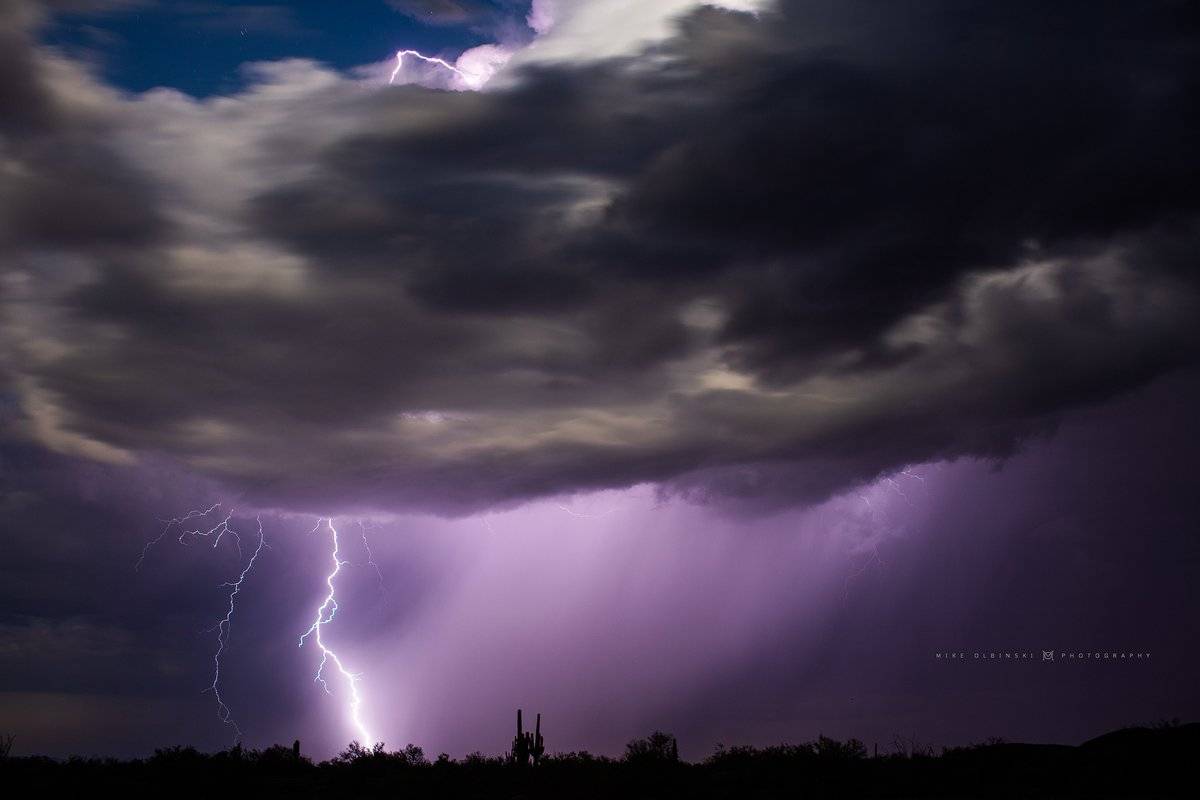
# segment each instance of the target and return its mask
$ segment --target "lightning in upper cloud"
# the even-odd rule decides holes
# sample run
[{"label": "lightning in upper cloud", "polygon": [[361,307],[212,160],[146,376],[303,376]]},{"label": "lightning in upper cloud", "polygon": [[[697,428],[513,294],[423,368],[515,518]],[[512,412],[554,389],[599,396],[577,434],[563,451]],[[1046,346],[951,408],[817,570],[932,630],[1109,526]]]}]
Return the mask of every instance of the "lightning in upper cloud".
[{"label": "lightning in upper cloud", "polygon": [[326,578],[328,592],[318,609],[312,625],[299,639],[299,646],[303,647],[307,638],[312,637],[320,650],[322,656],[314,680],[321,683],[327,693],[332,694],[323,674],[327,663],[332,662],[347,683],[351,696],[349,711],[351,720],[362,744],[370,748],[375,741],[365,726],[360,715],[363,699],[359,689],[361,674],[348,671],[335,652],[323,642],[321,634],[323,626],[333,620],[338,608],[334,581],[343,566],[350,563],[340,557],[338,532],[330,518],[322,518],[313,529],[314,534],[324,521],[331,532],[333,569]]},{"label": "lightning in upper cloud", "polygon": [[462,84],[456,88],[464,88],[475,91],[480,90],[511,55],[511,51],[498,46],[484,45],[465,52],[454,65],[441,58],[426,56],[415,50],[401,50],[396,53],[396,65],[389,76],[389,84],[394,84],[404,67],[404,58],[408,56],[433,65],[452,73]]},{"label": "lightning in upper cloud", "polygon": [[[235,743],[241,740],[243,735],[241,729],[232,717],[231,712],[221,696],[219,687],[220,679],[221,658],[227,645],[237,597],[245,580],[250,573],[259,555],[266,545],[261,516],[257,519],[258,529],[258,544],[246,565],[235,581],[227,582],[221,586],[230,588],[229,603],[226,615],[217,625],[209,630],[217,632],[218,647],[213,657],[214,666],[212,682],[206,691],[211,691],[216,701],[218,714],[222,722],[233,727],[235,734]],[[223,524],[228,525],[228,517]]]},{"label": "lightning in upper cloud", "polygon": [[439,66],[458,75],[469,85],[475,85],[475,79],[455,66],[440,58],[426,56],[415,50],[401,50],[396,53],[396,65],[389,78],[389,85],[393,83],[403,67],[403,60],[405,56],[411,56],[428,63]]}]

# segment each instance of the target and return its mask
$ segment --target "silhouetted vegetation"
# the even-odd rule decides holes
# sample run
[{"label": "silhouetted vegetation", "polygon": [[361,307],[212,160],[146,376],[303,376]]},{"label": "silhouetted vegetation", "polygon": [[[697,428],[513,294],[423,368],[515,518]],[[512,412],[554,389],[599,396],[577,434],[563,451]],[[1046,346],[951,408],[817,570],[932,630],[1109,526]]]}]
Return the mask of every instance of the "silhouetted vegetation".
[{"label": "silhouetted vegetation", "polygon": [[660,731],[654,731],[649,737],[642,739],[635,739],[627,744],[624,759],[626,763],[641,767],[665,766],[680,763],[677,742],[674,736]]},{"label": "silhouetted vegetation", "polygon": [[39,757],[10,757],[0,762],[0,786],[32,788],[47,796],[203,796],[219,799],[234,797],[664,798],[889,797],[1069,797],[1073,798],[1193,796],[1193,763],[1200,741],[1200,725],[1174,723],[1119,730],[1075,746],[1018,744],[994,739],[978,745],[940,750],[912,739],[897,738],[889,752],[873,757],[859,740],[839,741],[823,737],[811,742],[767,747],[723,746],[697,764],[681,760],[674,736],[658,731],[629,743],[622,758],[595,756],[585,752],[559,753],[517,763],[512,752],[499,757],[473,753],[460,760],[442,754],[431,761],[416,744],[397,750],[353,744],[330,760],[316,763],[301,754],[299,744],[255,750],[238,747],[209,755],[188,747],[163,748],[148,758],[126,761],[74,758],[62,761]]}]

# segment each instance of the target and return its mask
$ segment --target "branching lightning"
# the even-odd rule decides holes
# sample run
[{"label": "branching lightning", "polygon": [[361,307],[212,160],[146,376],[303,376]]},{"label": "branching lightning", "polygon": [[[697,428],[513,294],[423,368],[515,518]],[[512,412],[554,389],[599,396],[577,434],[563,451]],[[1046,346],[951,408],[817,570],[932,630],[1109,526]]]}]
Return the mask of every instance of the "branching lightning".
[{"label": "branching lightning", "polygon": [[[240,559],[242,555],[240,535],[229,524],[236,510],[234,506],[222,520],[205,532],[198,529],[187,530],[180,533],[178,540],[181,544],[187,545],[196,537],[213,539],[213,549],[217,546],[225,535],[229,534],[234,540],[237,546]],[[205,512],[206,515],[221,504],[217,504]]]},{"label": "branching lightning", "polygon": [[[844,582],[843,600],[847,599],[851,582],[862,576],[873,567],[881,574],[886,570],[887,564],[880,555],[879,546],[883,536],[891,534],[885,529],[872,534],[865,543],[862,553],[865,557],[864,561],[847,575]],[[902,500],[909,508],[916,509],[917,505],[913,501],[913,497],[895,477],[883,476],[878,480]],[[877,517],[875,508],[868,494],[861,492],[856,494],[866,508],[866,516],[872,525],[881,525],[886,524],[887,509],[885,504],[883,515]],[[898,471],[895,475],[919,482],[927,496],[929,493],[929,487],[925,476],[907,467]]]},{"label": "branching lightning", "polygon": [[[338,656],[322,639],[322,627],[333,620],[338,608],[334,581],[343,566],[351,563],[341,558],[337,531],[331,518],[320,518],[311,533],[316,533],[325,524],[332,536],[334,570],[325,578],[328,592],[318,609],[312,625],[298,640],[301,648],[311,636],[321,651],[321,659],[314,680],[320,683],[327,693],[332,694],[323,672],[331,661],[346,682],[351,696],[349,710],[351,720],[361,742],[369,747],[375,740],[367,730],[361,716],[362,696],[360,689],[361,675],[347,670]],[[241,559],[241,537],[231,522],[237,507],[232,508],[213,525],[196,525],[194,521],[207,519],[223,505],[219,502],[205,508],[192,509],[182,516],[161,520],[164,526],[156,537],[146,542],[135,565],[135,570],[140,570],[150,550],[172,532],[179,529],[178,543],[186,545],[198,538],[211,539],[213,548],[217,547],[227,534],[235,541]],[[220,720],[234,729],[236,743],[242,739],[243,733],[220,693],[221,661],[227,647],[238,595],[266,544],[260,516],[258,521],[258,543],[252,555],[235,580],[220,585],[230,590],[227,613],[208,631],[217,633],[217,648],[213,655],[213,679],[205,691],[213,692]],[[373,556],[365,528],[360,524],[362,542],[367,558],[366,565],[374,569],[382,592],[384,588],[383,575]]]},{"label": "branching lightning", "polygon": [[929,491],[927,482],[925,477],[908,469],[904,469],[899,474],[912,479],[919,481],[927,495]]},{"label": "branching lightning", "polygon": [[890,477],[885,477],[884,480],[889,486],[910,508],[914,507],[912,502],[908,495],[904,491],[896,480]]},{"label": "branching lightning", "polygon": [[314,678],[314,682],[320,682],[327,694],[332,694],[324,676],[324,668],[331,661],[347,683],[351,697],[349,708],[350,717],[361,743],[369,748],[376,741],[367,730],[360,716],[363,699],[359,690],[361,674],[348,671],[335,652],[324,643],[321,635],[323,626],[333,620],[338,608],[334,581],[343,566],[350,563],[340,557],[338,534],[331,518],[321,518],[313,530],[314,534],[325,523],[331,532],[333,569],[326,578],[328,592],[317,611],[312,625],[299,639],[300,648],[311,635],[321,653],[321,660]]},{"label": "branching lightning", "polygon": [[[209,630],[217,632],[218,647],[213,657],[214,666],[212,684],[205,690],[212,692],[216,701],[218,714],[222,722],[232,727],[235,732],[235,743],[241,740],[243,735],[241,729],[232,717],[231,712],[221,696],[219,687],[220,679],[221,658],[227,645],[237,597],[244,582],[254,566],[256,560],[265,546],[265,537],[263,531],[261,518],[257,518],[258,530],[258,543],[254,552],[236,580],[222,584],[222,587],[230,588],[229,603],[226,615],[217,625]],[[228,527],[228,516],[222,524]]]},{"label": "branching lightning", "polygon": [[389,84],[393,84],[403,67],[404,56],[410,56],[445,69],[458,75],[467,86],[478,89],[482,82],[479,77],[468,73],[440,58],[426,56],[415,50],[401,50],[396,53],[396,65],[389,78]]},{"label": "branching lightning", "polygon": [[875,567],[881,575],[885,570],[887,565],[882,559],[879,553],[878,547],[878,543],[873,543],[866,553],[866,558],[860,566],[845,576],[843,584],[843,603],[848,602],[850,584],[868,571],[871,567]]},{"label": "branching lightning", "polygon": [[[213,693],[216,702],[218,717],[223,723],[232,727],[235,733],[235,744],[243,738],[243,733],[220,694],[221,660],[228,643],[237,597],[263,549],[267,547],[260,516],[257,520],[258,526],[258,544],[249,560],[241,570],[236,580],[223,583],[220,587],[230,589],[226,615],[207,631],[217,633],[217,648],[213,655],[213,681],[204,691]],[[135,571],[139,571],[151,548],[158,544],[173,530],[182,529],[177,539],[180,544],[187,545],[196,538],[212,539],[213,548],[217,547],[227,533],[237,545],[239,562],[242,558],[241,537],[231,522],[237,507],[232,508],[216,524],[204,530],[202,526],[184,530],[185,524],[192,521],[206,519],[220,508],[222,504],[218,502],[206,508],[192,509],[182,516],[161,520],[164,526],[156,537],[146,542],[135,565]]]},{"label": "branching lightning", "polygon": [[[139,571],[150,549],[161,541],[174,527],[181,526],[186,522],[193,519],[205,517],[220,507],[221,503],[218,502],[206,509],[193,509],[183,516],[160,521],[165,525],[157,537],[146,542],[140,555],[135,565],[135,571]],[[224,521],[228,523],[228,518]],[[183,538],[181,534],[180,541]]]}]

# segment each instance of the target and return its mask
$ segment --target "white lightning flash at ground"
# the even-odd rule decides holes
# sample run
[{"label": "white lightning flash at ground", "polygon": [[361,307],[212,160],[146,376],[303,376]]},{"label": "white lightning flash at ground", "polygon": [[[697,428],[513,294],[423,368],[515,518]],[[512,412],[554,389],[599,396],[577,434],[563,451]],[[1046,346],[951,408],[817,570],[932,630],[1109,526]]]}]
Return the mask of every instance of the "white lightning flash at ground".
[{"label": "white lightning flash at ground", "polygon": [[468,87],[477,89],[486,78],[481,80],[480,76],[471,75],[446,61],[440,58],[426,56],[415,50],[401,50],[396,53],[396,65],[389,78],[389,84],[394,84],[396,78],[402,70],[405,56],[410,56],[420,60],[443,68],[458,75]]},{"label": "white lightning flash at ground", "polygon": [[322,627],[334,619],[338,608],[334,581],[343,566],[350,563],[340,557],[338,533],[330,518],[322,518],[313,529],[314,534],[324,521],[331,532],[333,569],[326,578],[328,592],[318,609],[312,625],[299,639],[299,646],[303,647],[307,638],[311,636],[321,651],[321,660],[313,681],[320,682],[327,693],[332,694],[324,677],[324,668],[331,661],[345,680],[351,695],[349,707],[350,718],[358,735],[360,743],[369,748],[376,742],[364,725],[360,713],[363,700],[359,690],[360,674],[348,671],[339,658],[322,640]]},{"label": "white lightning flash at ground", "polygon": [[[226,615],[217,625],[209,630],[217,632],[218,647],[213,657],[214,666],[212,684],[205,690],[212,692],[216,701],[218,714],[222,722],[232,727],[235,732],[235,743],[239,742],[243,735],[241,729],[232,717],[231,712],[221,696],[219,686],[221,674],[221,659],[228,642],[237,595],[265,545],[265,537],[263,531],[261,518],[258,518],[258,545],[244,568],[235,581],[223,583],[222,587],[230,588],[229,603]],[[228,517],[223,524],[228,524]]]}]

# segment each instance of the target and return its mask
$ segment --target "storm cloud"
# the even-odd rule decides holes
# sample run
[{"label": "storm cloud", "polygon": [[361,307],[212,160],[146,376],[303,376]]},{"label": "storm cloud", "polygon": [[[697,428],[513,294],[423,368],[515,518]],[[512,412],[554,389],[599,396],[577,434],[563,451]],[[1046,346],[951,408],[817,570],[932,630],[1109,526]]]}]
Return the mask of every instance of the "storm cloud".
[{"label": "storm cloud", "polygon": [[200,100],[167,88],[127,95],[105,86],[87,65],[36,42],[45,15],[8,0],[0,30],[0,255],[3,272],[3,384],[22,408],[10,432],[62,453],[117,463],[166,458],[245,493],[253,503],[297,510],[425,510],[454,514],[556,494],[654,483],[697,500],[809,503],[917,462],[1009,454],[1066,410],[1129,390],[1196,358],[1197,13],[1189,3],[1098,4],[1048,11],[1042,3],[782,3],[755,13],[701,7],[678,18],[670,36],[611,56],[517,58],[481,93],[394,86],[299,59],[247,65],[245,89]]}]

